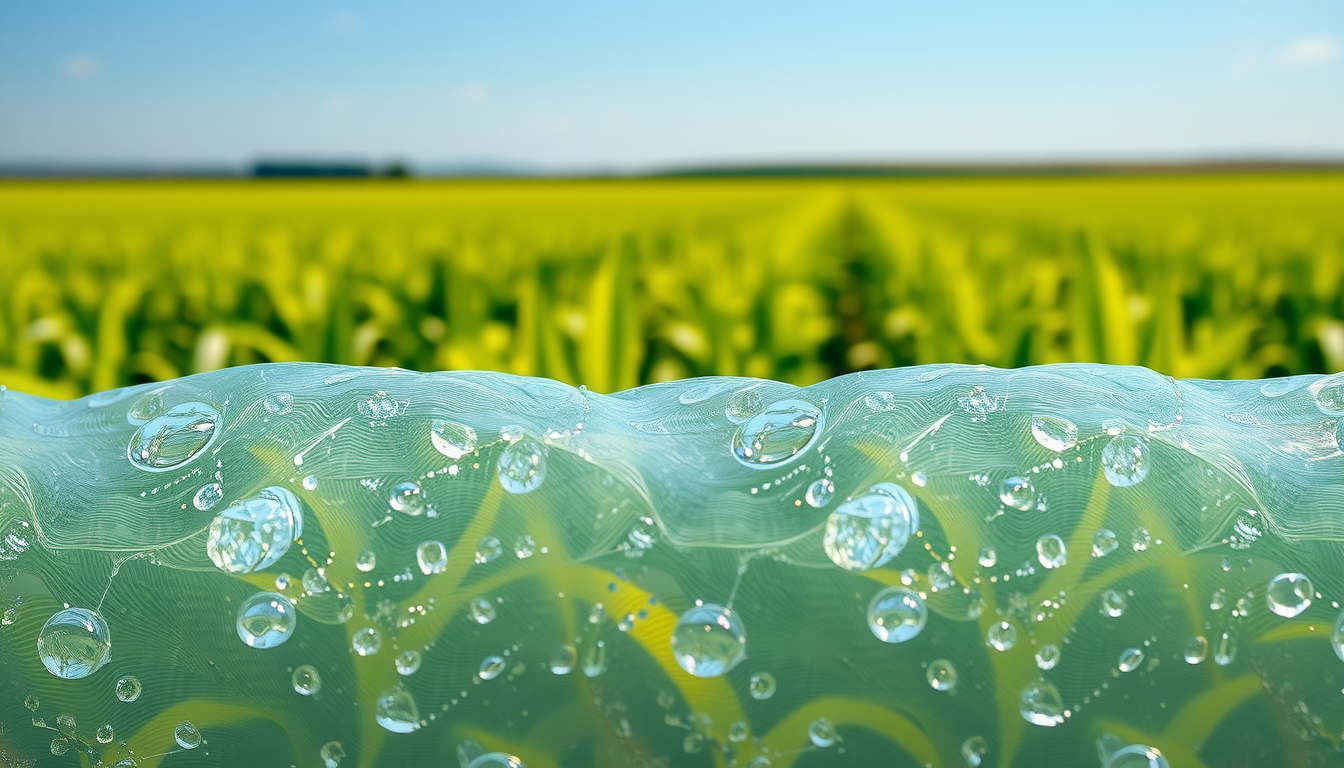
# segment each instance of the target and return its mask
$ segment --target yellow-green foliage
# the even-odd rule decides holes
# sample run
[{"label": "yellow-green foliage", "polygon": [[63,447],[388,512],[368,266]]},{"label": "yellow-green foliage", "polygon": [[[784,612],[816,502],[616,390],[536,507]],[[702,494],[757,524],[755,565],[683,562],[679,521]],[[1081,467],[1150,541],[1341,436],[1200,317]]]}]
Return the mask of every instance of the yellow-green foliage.
[{"label": "yellow-green foliage", "polygon": [[310,360],[429,369],[488,369],[551,377],[604,392],[691,375],[742,374],[806,383],[858,369],[940,361],[1012,366],[1068,360],[1142,364],[1178,377],[1247,377],[1344,369],[1344,175],[963,180],[570,181],[370,183],[10,183],[0,187],[0,384],[59,398],[241,363]]}]

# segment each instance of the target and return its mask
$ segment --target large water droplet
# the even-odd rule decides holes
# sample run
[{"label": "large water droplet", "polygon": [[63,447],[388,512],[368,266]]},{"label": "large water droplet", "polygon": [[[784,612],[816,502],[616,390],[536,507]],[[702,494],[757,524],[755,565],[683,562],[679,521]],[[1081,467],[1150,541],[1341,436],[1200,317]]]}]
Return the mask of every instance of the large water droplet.
[{"label": "large water droplet", "polygon": [[811,742],[818,747],[825,748],[832,746],[836,743],[837,737],[837,733],[834,724],[825,718],[821,718],[809,724],[808,735]]},{"label": "large water droplet", "polygon": [[1036,548],[1039,561],[1044,568],[1049,569],[1059,568],[1067,563],[1067,555],[1064,541],[1058,535],[1050,534],[1037,539]]},{"label": "large water droplet", "polygon": [[1119,655],[1117,664],[1120,672],[1130,672],[1138,668],[1145,658],[1144,652],[1138,648],[1131,647],[1126,649]]},{"label": "large water droplet", "polygon": [[79,679],[90,675],[109,661],[111,643],[110,630],[106,622],[98,613],[82,608],[67,608],[52,615],[40,630],[37,641],[39,655],[44,665],[53,675],[66,679]]},{"label": "large water droplet", "polygon": [[132,675],[127,675],[118,679],[115,685],[115,694],[118,699],[123,702],[132,702],[138,699],[142,691],[142,686],[138,678]]},{"label": "large water droplet", "polygon": [[506,492],[517,494],[526,494],[538,488],[544,480],[547,467],[548,449],[546,445],[536,440],[524,437],[509,445],[501,452],[497,464],[499,481]]},{"label": "large water droplet", "polygon": [[394,733],[411,733],[420,727],[420,717],[416,701],[410,691],[400,684],[378,698],[375,708],[375,720],[383,728]]},{"label": "large water droplet", "polygon": [[1064,708],[1061,696],[1056,686],[1048,681],[1041,679],[1028,684],[1021,693],[1019,702],[1021,715],[1024,719],[1033,724],[1046,727],[1051,727],[1064,723]]},{"label": "large water droplet", "polygon": [[310,696],[319,692],[321,687],[321,678],[316,669],[310,665],[305,664],[295,668],[291,677],[292,686],[297,693],[306,696]]},{"label": "large water droplet", "polygon": [[746,656],[745,629],[735,615],[727,608],[707,603],[694,606],[680,617],[672,633],[671,642],[673,653],[679,665],[687,672],[698,677],[707,678],[720,676],[737,666]]},{"label": "large water droplet", "polygon": [[1146,440],[1138,436],[1121,434],[1113,438],[1102,451],[1101,460],[1104,474],[1111,485],[1118,487],[1127,487],[1137,485],[1145,479],[1149,472],[1149,450]]},{"label": "large water droplet", "polygon": [[868,491],[837,507],[828,519],[824,534],[823,542],[826,553],[833,562],[847,570],[865,570],[881,566],[890,560],[904,548],[910,536],[918,530],[919,520],[917,506],[910,494],[902,488],[890,483],[879,483]]},{"label": "large water droplet", "polygon": [[174,736],[175,740],[180,747],[188,750],[198,748],[202,742],[202,736],[199,730],[189,721],[183,721],[174,728]]},{"label": "large water droplet", "polygon": [[1041,414],[1035,414],[1032,418],[1032,435],[1041,446],[1056,452],[1062,452],[1077,446],[1078,432],[1076,425],[1066,419],[1054,416]]},{"label": "large water droplet", "polygon": [[867,611],[867,622],[874,636],[886,643],[898,643],[912,639],[922,631],[927,621],[927,609],[922,599],[914,592],[903,587],[888,587],[878,592],[870,601]]},{"label": "large water droplet", "polygon": [[405,481],[395,485],[392,489],[389,499],[389,505],[392,510],[409,516],[419,516],[425,513],[426,507],[425,501],[420,484],[414,481]]},{"label": "large water droplet", "polygon": [[989,646],[999,651],[1007,651],[1014,647],[1017,637],[1017,629],[1015,625],[1005,620],[991,625],[987,631],[987,642]]},{"label": "large water droplet", "polygon": [[791,461],[809,447],[821,435],[822,411],[810,403],[794,399],[785,399],[774,403],[744,421],[733,437],[731,446],[732,454],[745,466],[761,469],[776,468]]},{"label": "large water droplet", "polygon": [[1314,586],[1308,577],[1299,573],[1283,573],[1272,578],[1268,584],[1266,598],[1268,606],[1274,613],[1284,617],[1291,618],[1298,615],[1311,605],[1314,594]]},{"label": "large water droplet", "polygon": [[772,697],[775,693],[777,689],[777,684],[773,675],[768,672],[760,672],[751,676],[749,683],[749,692],[753,699],[760,700],[766,700]]},{"label": "large water droplet", "polygon": [[431,421],[430,433],[432,445],[440,452],[451,459],[457,460],[475,451],[477,444],[477,434],[471,427],[451,421],[435,419]]},{"label": "large water droplet", "polygon": [[283,595],[273,592],[258,592],[243,602],[237,614],[236,627],[239,636],[244,643],[254,648],[263,649],[273,648],[287,641],[293,634],[298,619],[293,602]]},{"label": "large water droplet", "polygon": [[213,406],[198,402],[189,402],[175,406],[144,424],[135,432],[128,446],[128,457],[134,465],[145,471],[160,472],[171,470],[186,464],[210,445],[218,433],[219,413]]},{"label": "large water droplet", "polygon": [[1106,761],[1103,768],[1169,768],[1169,763],[1158,749],[1142,745],[1128,745],[1114,752]]},{"label": "large water droplet", "polygon": [[422,543],[417,547],[416,554],[417,562],[422,573],[426,575],[441,573],[446,569],[448,561],[448,553],[445,545],[438,541],[427,541]]},{"label": "large water droplet", "polygon": [[284,555],[293,541],[302,535],[303,517],[301,504],[288,489],[272,486],[261,490],[254,496],[230,505],[213,520],[209,528],[207,543],[207,553],[218,569],[230,573],[246,573],[264,569]]},{"label": "large water droplet", "polygon": [[1027,480],[1021,477],[1010,477],[1001,482],[999,494],[1000,500],[1007,506],[1023,511],[1027,511],[1035,504],[1037,496],[1033,485]]},{"label": "large water droplet", "polygon": [[948,691],[956,686],[958,678],[956,668],[949,660],[939,659],[930,663],[926,671],[926,677],[928,682],[933,689],[939,691]]}]

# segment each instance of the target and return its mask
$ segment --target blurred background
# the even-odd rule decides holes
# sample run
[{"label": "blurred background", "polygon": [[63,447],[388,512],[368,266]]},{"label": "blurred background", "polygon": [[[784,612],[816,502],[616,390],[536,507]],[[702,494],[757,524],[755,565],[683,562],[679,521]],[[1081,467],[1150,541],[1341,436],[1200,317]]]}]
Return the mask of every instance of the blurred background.
[{"label": "blurred background", "polygon": [[263,361],[312,360],[421,369],[489,369],[550,377],[604,391],[701,374],[753,375],[804,384],[862,369],[944,361],[1013,366],[1068,361],[1141,364],[1177,377],[1259,377],[1344,369],[1344,6],[1337,2],[956,2],[350,4],[0,2],[0,386],[67,399],[120,385]]}]

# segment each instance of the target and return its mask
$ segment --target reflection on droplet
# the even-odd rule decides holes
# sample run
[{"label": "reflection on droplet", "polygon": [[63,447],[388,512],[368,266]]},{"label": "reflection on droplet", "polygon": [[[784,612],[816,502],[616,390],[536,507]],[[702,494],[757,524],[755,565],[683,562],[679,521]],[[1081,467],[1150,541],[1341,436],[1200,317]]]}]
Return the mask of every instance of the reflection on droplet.
[{"label": "reflection on droplet", "polygon": [[287,641],[293,634],[298,619],[293,602],[283,595],[273,592],[259,592],[244,601],[237,614],[236,627],[239,636],[247,646],[259,649],[273,648]]},{"label": "reflection on droplet", "polygon": [[1266,596],[1268,607],[1277,615],[1289,618],[1297,616],[1311,605],[1314,592],[1314,586],[1308,577],[1299,573],[1283,573],[1272,578],[1268,584]]},{"label": "reflection on droplet", "polygon": [[494,603],[482,596],[478,596],[471,601],[470,606],[470,612],[471,616],[475,622],[482,625],[490,623],[496,618],[496,611]]},{"label": "reflection on droplet", "polygon": [[834,563],[848,570],[864,570],[879,567],[887,562],[904,548],[910,536],[918,530],[919,520],[917,505],[909,493],[902,488],[890,483],[879,483],[868,491],[837,507],[828,519],[823,536],[823,545],[828,556]]},{"label": "reflection on droplet", "polygon": [[127,675],[118,679],[115,686],[115,693],[117,698],[123,702],[132,702],[138,699],[142,691],[142,686],[138,678],[132,675]]},{"label": "reflection on droplet", "polygon": [[67,608],[52,615],[38,633],[37,646],[40,659],[51,674],[66,679],[78,679],[86,677],[100,668],[109,661],[111,645],[110,629],[100,614],[82,608]]},{"label": "reflection on droplet", "polygon": [[471,427],[451,421],[435,419],[431,421],[430,430],[431,442],[438,451],[452,460],[460,459],[476,450],[477,442],[477,434]]},{"label": "reflection on droplet", "polygon": [[196,493],[193,498],[193,506],[200,511],[208,511],[218,504],[222,497],[222,487],[220,483],[216,482],[212,482],[201,487]]},{"label": "reflection on droplet", "polygon": [[963,743],[961,747],[961,753],[965,761],[968,768],[981,768],[985,756],[988,752],[988,747],[984,738],[978,735],[967,738]]},{"label": "reflection on droplet", "polygon": [[997,562],[997,552],[993,546],[986,545],[982,547],[979,554],[978,561],[983,568],[992,568]]},{"label": "reflection on droplet", "polygon": [[293,410],[294,399],[292,394],[280,392],[269,395],[264,399],[263,404],[266,411],[272,415],[285,415],[289,413]]},{"label": "reflection on droplet", "polygon": [[1036,652],[1035,657],[1038,668],[1044,671],[1052,669],[1057,665],[1062,655],[1059,646],[1052,644],[1044,644]]},{"label": "reflection on droplet", "polygon": [[1009,621],[1001,621],[991,625],[987,631],[987,642],[989,646],[999,651],[1007,651],[1014,647],[1017,637],[1017,627]]},{"label": "reflection on droplet", "polygon": [[342,743],[335,741],[329,741],[322,746],[319,753],[320,758],[323,762],[324,768],[337,768],[346,755]]},{"label": "reflection on droplet", "polygon": [[926,671],[926,678],[933,689],[939,691],[948,691],[956,686],[958,677],[955,666],[949,661],[945,659],[939,659],[930,663]]},{"label": "reflection on droplet", "polygon": [[805,494],[805,499],[808,504],[815,508],[820,508],[826,506],[833,499],[835,491],[834,483],[829,479],[823,477],[812,482],[809,486]]},{"label": "reflection on droplet", "polygon": [[1067,562],[1067,555],[1064,541],[1058,535],[1050,534],[1037,539],[1036,548],[1039,561],[1044,568],[1053,569],[1064,566]]},{"label": "reflection on droplet", "polygon": [[409,733],[419,729],[420,725],[420,718],[416,701],[411,692],[399,684],[378,698],[375,705],[375,720],[378,725],[391,732],[400,734]]},{"label": "reflection on droplet", "polygon": [[1114,752],[1106,761],[1103,768],[1169,768],[1169,763],[1158,749],[1142,745],[1128,745]]},{"label": "reflection on droplet", "polygon": [[1108,589],[1103,592],[1101,596],[1101,603],[1103,613],[1111,617],[1120,617],[1123,613],[1127,605],[1127,601],[1124,595],[1112,589]]},{"label": "reflection on droplet", "polygon": [[565,675],[571,672],[577,660],[577,651],[572,645],[563,645],[556,648],[552,653],[549,663],[549,667],[552,673],[556,675]]},{"label": "reflection on droplet", "polygon": [[753,699],[760,700],[766,700],[772,697],[775,693],[777,688],[777,684],[773,675],[768,672],[762,672],[752,675],[749,684],[749,692]]},{"label": "reflection on droplet", "polygon": [[915,592],[903,587],[888,587],[878,592],[870,601],[867,611],[867,620],[870,630],[878,639],[888,643],[900,643],[916,637],[923,629],[927,621],[927,609],[922,599]]},{"label": "reflection on droplet", "polygon": [[426,506],[421,486],[417,481],[405,481],[395,485],[392,489],[389,499],[389,505],[392,510],[409,516],[419,516],[424,514]]},{"label": "reflection on droplet", "polygon": [[818,407],[801,400],[787,399],[775,402],[744,421],[733,437],[731,447],[732,454],[743,465],[757,469],[776,468],[791,461],[809,447],[821,434],[822,412]]},{"label": "reflection on droplet", "polygon": [[1101,460],[1104,474],[1111,485],[1118,487],[1129,487],[1141,483],[1149,473],[1148,445],[1145,439],[1134,435],[1121,434],[1113,438],[1102,451]]},{"label": "reflection on droplet", "polygon": [[174,737],[177,743],[181,748],[189,750],[199,747],[202,742],[202,737],[200,731],[189,721],[183,721],[174,728]]},{"label": "reflection on droplet", "polygon": [[498,559],[503,552],[503,548],[499,539],[492,535],[486,535],[480,541],[477,546],[474,559],[477,564],[483,564],[492,562]]},{"label": "reflection on droplet", "polygon": [[745,629],[735,615],[726,607],[705,603],[693,607],[679,617],[671,636],[672,651],[677,662],[685,671],[697,677],[707,678],[720,676],[737,666],[746,656]]},{"label": "reflection on droplet", "polygon": [[524,437],[510,444],[501,452],[497,464],[497,476],[505,491],[514,494],[524,494],[534,491],[544,482],[547,468],[548,449],[546,445],[536,440]]},{"label": "reflection on droplet", "polygon": [[303,515],[300,501],[288,490],[275,485],[258,491],[256,495],[232,504],[216,516],[209,527],[207,542],[207,553],[218,569],[230,573],[248,573],[264,569],[274,563],[287,552],[292,542],[302,535]]},{"label": "reflection on droplet", "polygon": [[1061,452],[1076,447],[1078,439],[1078,429],[1073,423],[1066,419],[1054,416],[1042,414],[1033,414],[1032,419],[1032,435],[1040,445],[1052,451]]},{"label": "reflection on droplet", "polygon": [[1103,557],[1115,551],[1119,545],[1118,535],[1110,529],[1102,528],[1095,533],[1093,539],[1093,547],[1092,551],[1094,557]]},{"label": "reflection on droplet", "polygon": [[361,572],[367,573],[375,569],[377,560],[375,551],[365,550],[358,555],[355,564],[357,569]]},{"label": "reflection on droplet", "polygon": [[495,655],[488,656],[481,662],[478,673],[481,679],[487,681],[495,679],[503,672],[506,667],[506,662],[502,657]]},{"label": "reflection on droplet", "polygon": [[818,747],[825,748],[832,746],[836,743],[837,735],[834,724],[825,718],[821,718],[809,724],[808,735],[811,742]]},{"label": "reflection on droplet", "polygon": [[365,627],[356,631],[352,637],[352,647],[359,656],[369,656],[377,653],[381,645],[381,635],[376,627]]},{"label": "reflection on droplet", "polygon": [[1011,477],[1002,481],[1000,486],[999,497],[1003,504],[1021,511],[1026,511],[1035,505],[1037,496],[1034,486],[1027,480],[1021,477]]},{"label": "reflection on droplet", "polygon": [[1019,702],[1021,716],[1030,723],[1040,726],[1051,727],[1064,723],[1064,708],[1061,696],[1055,685],[1043,679],[1028,684],[1022,691]]},{"label": "reflection on droplet", "polygon": [[207,448],[217,436],[220,414],[213,406],[199,402],[189,402],[175,406],[144,424],[133,434],[127,449],[129,460],[138,468],[152,472],[168,471],[185,465]]},{"label": "reflection on droplet", "polygon": [[1208,649],[1208,642],[1206,638],[1202,636],[1195,636],[1189,640],[1185,648],[1183,656],[1185,661],[1190,664],[1198,664],[1203,662],[1206,657]]},{"label": "reflection on droplet", "polygon": [[417,546],[416,555],[418,566],[422,573],[426,575],[441,573],[447,568],[448,554],[446,547],[441,541],[426,541]]},{"label": "reflection on droplet", "polygon": [[1134,670],[1143,662],[1145,655],[1141,649],[1132,647],[1124,650],[1119,656],[1117,664],[1121,672],[1129,672]]},{"label": "reflection on droplet", "polygon": [[415,674],[420,668],[422,661],[422,655],[417,651],[412,649],[408,649],[401,652],[396,658],[394,663],[398,673],[404,676],[409,676]]},{"label": "reflection on droplet", "polygon": [[314,667],[304,664],[295,668],[291,676],[291,681],[295,692],[305,696],[310,696],[319,692],[321,685],[320,675]]}]

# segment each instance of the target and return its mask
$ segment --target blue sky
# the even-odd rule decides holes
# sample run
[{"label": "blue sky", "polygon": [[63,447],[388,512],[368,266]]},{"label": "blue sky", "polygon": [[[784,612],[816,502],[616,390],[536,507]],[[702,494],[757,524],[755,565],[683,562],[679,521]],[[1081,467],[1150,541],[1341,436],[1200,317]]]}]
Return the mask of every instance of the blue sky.
[{"label": "blue sky", "polygon": [[418,164],[493,161],[550,169],[649,169],[703,163],[1096,159],[1178,159],[1245,156],[1344,156],[1344,4],[1341,0],[1058,2],[788,2],[385,2],[377,3],[0,0],[0,163],[241,164],[258,157],[404,159]]}]

